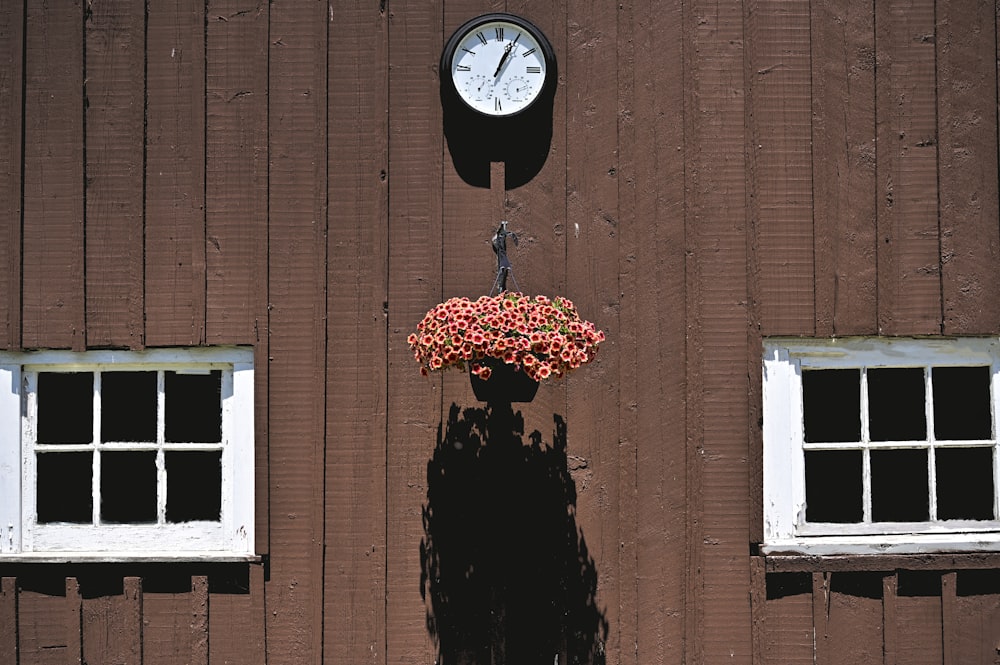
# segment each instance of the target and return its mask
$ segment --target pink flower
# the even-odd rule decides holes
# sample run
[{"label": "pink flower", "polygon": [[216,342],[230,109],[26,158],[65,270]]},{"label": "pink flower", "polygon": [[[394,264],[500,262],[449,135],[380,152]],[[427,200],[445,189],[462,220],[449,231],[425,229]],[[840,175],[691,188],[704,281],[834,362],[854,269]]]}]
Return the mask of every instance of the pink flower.
[{"label": "pink flower", "polygon": [[506,292],[494,297],[483,296],[474,301],[464,298],[452,298],[430,309],[407,339],[407,344],[421,367],[421,374],[454,366],[464,371],[467,361],[470,371],[484,378],[490,376],[489,368],[478,362],[469,362],[486,357],[492,357],[521,368],[535,379],[558,377],[592,359],[605,335],[593,323],[581,320],[570,300],[560,297],[550,299],[544,296],[529,297],[520,293]]}]

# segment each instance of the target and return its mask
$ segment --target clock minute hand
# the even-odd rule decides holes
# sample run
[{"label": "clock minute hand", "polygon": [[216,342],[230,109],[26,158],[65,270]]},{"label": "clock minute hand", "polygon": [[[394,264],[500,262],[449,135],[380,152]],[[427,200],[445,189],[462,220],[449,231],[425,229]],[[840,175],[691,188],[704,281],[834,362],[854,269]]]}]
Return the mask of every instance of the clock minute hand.
[{"label": "clock minute hand", "polygon": [[514,48],[515,42],[512,42],[506,46],[506,47],[494,74],[494,77],[498,76],[505,62]]},{"label": "clock minute hand", "polygon": [[507,45],[495,72],[494,77],[498,76],[505,62],[515,48],[520,37],[521,33],[519,32],[511,42],[511,43]]}]

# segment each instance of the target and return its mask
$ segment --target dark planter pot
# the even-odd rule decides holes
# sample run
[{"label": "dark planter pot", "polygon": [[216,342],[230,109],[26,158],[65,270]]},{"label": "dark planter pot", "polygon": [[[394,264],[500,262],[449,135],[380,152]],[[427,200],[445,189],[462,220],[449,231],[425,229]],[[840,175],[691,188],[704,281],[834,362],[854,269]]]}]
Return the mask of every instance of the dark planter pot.
[{"label": "dark planter pot", "polygon": [[490,367],[492,371],[489,380],[484,380],[470,372],[470,378],[473,391],[477,399],[489,403],[499,403],[530,402],[534,399],[539,383],[520,370],[515,370],[514,366],[495,360],[485,360],[480,363]]}]

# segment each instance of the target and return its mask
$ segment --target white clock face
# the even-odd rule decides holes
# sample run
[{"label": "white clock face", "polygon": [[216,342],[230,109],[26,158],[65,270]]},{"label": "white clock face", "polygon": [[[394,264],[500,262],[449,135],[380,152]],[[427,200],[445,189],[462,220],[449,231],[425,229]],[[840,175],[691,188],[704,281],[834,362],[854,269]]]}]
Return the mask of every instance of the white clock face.
[{"label": "white clock face", "polygon": [[458,95],[473,109],[489,116],[509,116],[524,110],[536,100],[542,91],[546,75],[546,63],[542,47],[526,29],[513,23],[501,21],[492,21],[477,26],[461,37],[455,49],[451,64],[451,76]]}]

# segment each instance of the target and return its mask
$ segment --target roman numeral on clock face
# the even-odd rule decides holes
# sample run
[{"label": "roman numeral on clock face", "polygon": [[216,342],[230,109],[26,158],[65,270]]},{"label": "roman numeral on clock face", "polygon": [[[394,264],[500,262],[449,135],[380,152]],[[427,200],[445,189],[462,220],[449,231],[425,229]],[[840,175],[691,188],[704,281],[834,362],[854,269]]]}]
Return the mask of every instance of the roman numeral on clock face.
[{"label": "roman numeral on clock face", "polygon": [[526,73],[540,74],[541,72],[541,67],[539,66],[530,66],[526,67]]}]

